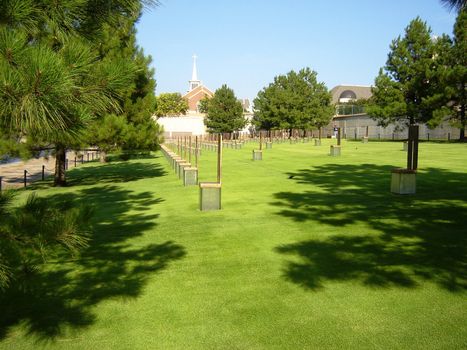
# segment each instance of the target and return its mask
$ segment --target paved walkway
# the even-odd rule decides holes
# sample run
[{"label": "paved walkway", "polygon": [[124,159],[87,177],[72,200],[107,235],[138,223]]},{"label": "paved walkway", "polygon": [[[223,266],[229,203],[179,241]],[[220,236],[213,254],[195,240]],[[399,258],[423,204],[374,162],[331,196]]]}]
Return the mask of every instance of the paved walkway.
[{"label": "paved walkway", "polygon": [[[42,166],[45,166],[45,177],[54,175],[55,171],[55,157],[50,156],[50,157],[33,158],[29,160],[12,163],[0,164],[0,175],[2,184],[1,185],[2,190],[10,188],[24,187],[24,170],[27,170],[26,183],[28,185],[36,180],[41,180],[42,174]],[[68,165],[68,169],[71,169],[75,167],[75,152],[67,152]],[[92,151],[84,152],[84,161],[88,160],[87,154],[89,154],[89,160],[97,159],[96,152]],[[80,157],[77,157],[76,166],[81,166]]]}]

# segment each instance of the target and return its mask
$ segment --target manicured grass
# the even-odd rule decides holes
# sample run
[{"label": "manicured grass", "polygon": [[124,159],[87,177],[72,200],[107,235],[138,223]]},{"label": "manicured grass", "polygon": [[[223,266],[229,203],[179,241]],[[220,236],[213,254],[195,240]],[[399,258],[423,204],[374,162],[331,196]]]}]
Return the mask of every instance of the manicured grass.
[{"label": "manicured grass", "polygon": [[[91,247],[79,258],[65,262],[47,262],[47,272],[26,291],[11,291],[0,300],[0,349],[394,349],[459,349],[467,347],[467,145],[421,143],[416,196],[396,196],[389,192],[390,168],[405,166],[405,156],[401,143],[344,142],[341,157],[329,157],[329,141],[323,139],[323,147],[314,147],[312,143],[274,145],[272,150],[264,150],[263,161],[251,162],[252,143],[241,150],[226,149],[224,155],[222,199],[223,210],[215,212],[198,212],[198,187],[183,187],[162,156],[103,165],[90,164],[69,172],[72,187],[61,189],[35,186],[40,195],[55,201],[65,197],[95,205],[94,232]],[[215,154],[204,150],[200,165],[201,181],[215,181]],[[21,194],[23,199],[32,189]]]}]

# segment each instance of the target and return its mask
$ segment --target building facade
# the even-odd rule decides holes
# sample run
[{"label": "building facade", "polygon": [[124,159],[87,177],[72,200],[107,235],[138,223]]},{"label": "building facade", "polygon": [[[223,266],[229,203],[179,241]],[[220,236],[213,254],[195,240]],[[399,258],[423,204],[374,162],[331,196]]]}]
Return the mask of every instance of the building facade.
[{"label": "building facade", "polygon": [[[372,95],[370,86],[348,85],[339,85],[330,90],[332,97],[332,101],[336,107],[336,112],[331,123],[325,130],[326,135],[331,135],[333,128],[340,127],[342,131],[343,136],[348,139],[360,139],[365,136],[375,139],[406,139],[408,136],[408,127],[403,123],[382,127],[377,124],[377,122],[367,115],[363,106],[357,103],[351,104],[357,100],[370,98]],[[460,130],[451,126],[447,121],[432,130],[423,124],[419,126],[419,131],[420,139],[432,140],[437,139],[458,139],[460,135]]]}]

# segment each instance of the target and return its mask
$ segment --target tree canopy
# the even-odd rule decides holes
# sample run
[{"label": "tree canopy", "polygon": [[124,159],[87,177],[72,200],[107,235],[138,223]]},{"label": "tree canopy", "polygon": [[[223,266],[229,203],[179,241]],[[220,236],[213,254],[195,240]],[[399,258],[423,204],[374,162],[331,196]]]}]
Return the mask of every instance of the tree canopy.
[{"label": "tree canopy", "polygon": [[185,115],[189,107],[187,100],[183,99],[180,93],[161,93],[157,98],[157,102],[156,115],[157,117],[168,116],[174,116]]},{"label": "tree canopy", "polygon": [[297,72],[291,71],[285,75],[280,75],[275,77],[273,82],[263,89],[254,100],[254,115],[253,122],[257,128],[268,130],[273,129],[310,129],[314,127],[321,127],[329,123],[334,113],[334,109],[331,105],[331,96],[324,83],[317,81],[317,73],[309,68],[304,68]]},{"label": "tree canopy", "polygon": [[448,8],[449,10],[453,10],[454,9],[458,11],[464,11],[467,7],[467,0],[440,0],[442,4]]},{"label": "tree canopy", "polygon": [[101,151],[101,161],[105,161],[107,152],[118,150],[155,150],[160,142],[161,132],[159,125],[153,121],[153,116],[156,106],[154,70],[150,67],[151,57],[144,54],[143,50],[136,45],[136,35],[135,24],[140,14],[121,19],[119,28],[115,28],[108,25],[103,26],[103,37],[107,39],[99,48],[100,56],[105,60],[123,59],[136,67],[131,81],[122,92],[122,97],[119,102],[120,111],[116,114],[106,114],[102,117],[94,119],[87,128],[85,143],[98,147]]},{"label": "tree canopy", "polygon": [[405,28],[405,35],[392,41],[386,64],[375,80],[375,85],[372,90],[373,95],[367,108],[368,114],[382,126],[403,121],[407,124],[426,123],[434,127],[442,121],[439,112],[445,102],[445,96],[442,90],[442,76],[445,65],[444,53],[449,49],[449,39],[445,36],[437,38],[433,36],[430,28],[420,18],[416,18]]},{"label": "tree canopy", "polygon": [[104,26],[119,28],[127,23],[125,19],[136,19],[143,5],[151,5],[155,1],[123,0],[72,0],[63,2],[58,6],[48,1],[14,0],[0,3],[0,102],[2,106],[0,113],[0,124],[2,143],[19,144],[19,140],[26,138],[32,144],[49,144],[56,148],[56,160],[55,185],[66,185],[65,172],[65,149],[79,146],[83,141],[84,131],[91,121],[111,113],[121,113],[126,94],[138,70],[137,65],[126,57],[103,55],[105,33]]},{"label": "tree canopy", "polygon": [[71,200],[58,203],[52,203],[43,198],[37,197],[34,193],[30,194],[26,202],[19,206],[13,206],[14,192],[0,192],[0,290],[5,289],[14,282],[21,284],[28,274],[35,272],[36,267],[48,257],[62,251],[73,254],[87,245],[89,238],[89,223],[92,216],[92,208],[88,206],[75,207]]},{"label": "tree canopy", "polygon": [[243,109],[242,105],[235,96],[234,91],[224,84],[222,87],[216,90],[213,97],[205,101],[207,112],[205,123],[210,133],[230,133],[239,131],[246,125],[246,121],[243,115]]},{"label": "tree canopy", "polygon": [[465,139],[465,129],[467,126],[466,109],[467,101],[467,16],[467,11],[459,11],[454,27],[454,35],[452,45],[444,54],[446,57],[446,70],[443,77],[445,85],[444,93],[446,98],[446,108],[442,110],[441,117],[448,115],[452,124],[460,129],[460,140]]}]

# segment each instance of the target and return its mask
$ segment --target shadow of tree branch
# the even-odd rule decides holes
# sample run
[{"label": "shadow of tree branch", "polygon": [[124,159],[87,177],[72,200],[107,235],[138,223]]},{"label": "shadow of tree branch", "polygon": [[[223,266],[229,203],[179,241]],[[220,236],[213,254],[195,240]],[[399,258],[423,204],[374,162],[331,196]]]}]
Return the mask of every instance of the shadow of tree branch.
[{"label": "shadow of tree branch", "polygon": [[122,297],[135,298],[139,296],[148,279],[167,267],[172,262],[183,258],[186,253],[184,247],[172,241],[151,244],[135,248],[131,242],[131,238],[140,237],[145,231],[155,228],[158,213],[145,214],[148,205],[156,205],[164,200],[160,198],[153,198],[153,194],[149,192],[136,193],[113,185],[105,185],[100,187],[84,188],[76,192],[51,195],[48,199],[59,202],[71,197],[72,201],[91,203],[97,208],[93,223],[93,234],[90,246],[77,259],[66,262],[48,262],[44,271],[31,277],[27,289],[12,288],[0,295],[0,309],[2,313],[0,320],[0,340],[4,338],[11,327],[20,324],[24,325],[30,335],[41,341],[48,341],[61,334],[65,327],[84,327],[92,325],[95,320],[92,307],[109,298]]},{"label": "shadow of tree branch", "polygon": [[389,193],[390,167],[366,164],[362,165],[325,165],[288,174],[306,191],[300,192],[279,192],[274,195],[277,200],[273,204],[281,208],[278,214],[300,222],[316,222],[336,227],[364,224],[381,233],[372,235],[364,233],[332,236],[326,239],[318,238],[283,246],[277,247],[279,253],[295,256],[295,261],[289,261],[284,273],[286,279],[310,289],[321,289],[326,280],[355,280],[372,287],[415,287],[420,280],[430,280],[452,292],[467,290],[467,237],[465,228],[467,216],[467,174],[432,168],[420,172],[417,178],[418,194],[414,196],[397,196]]}]

